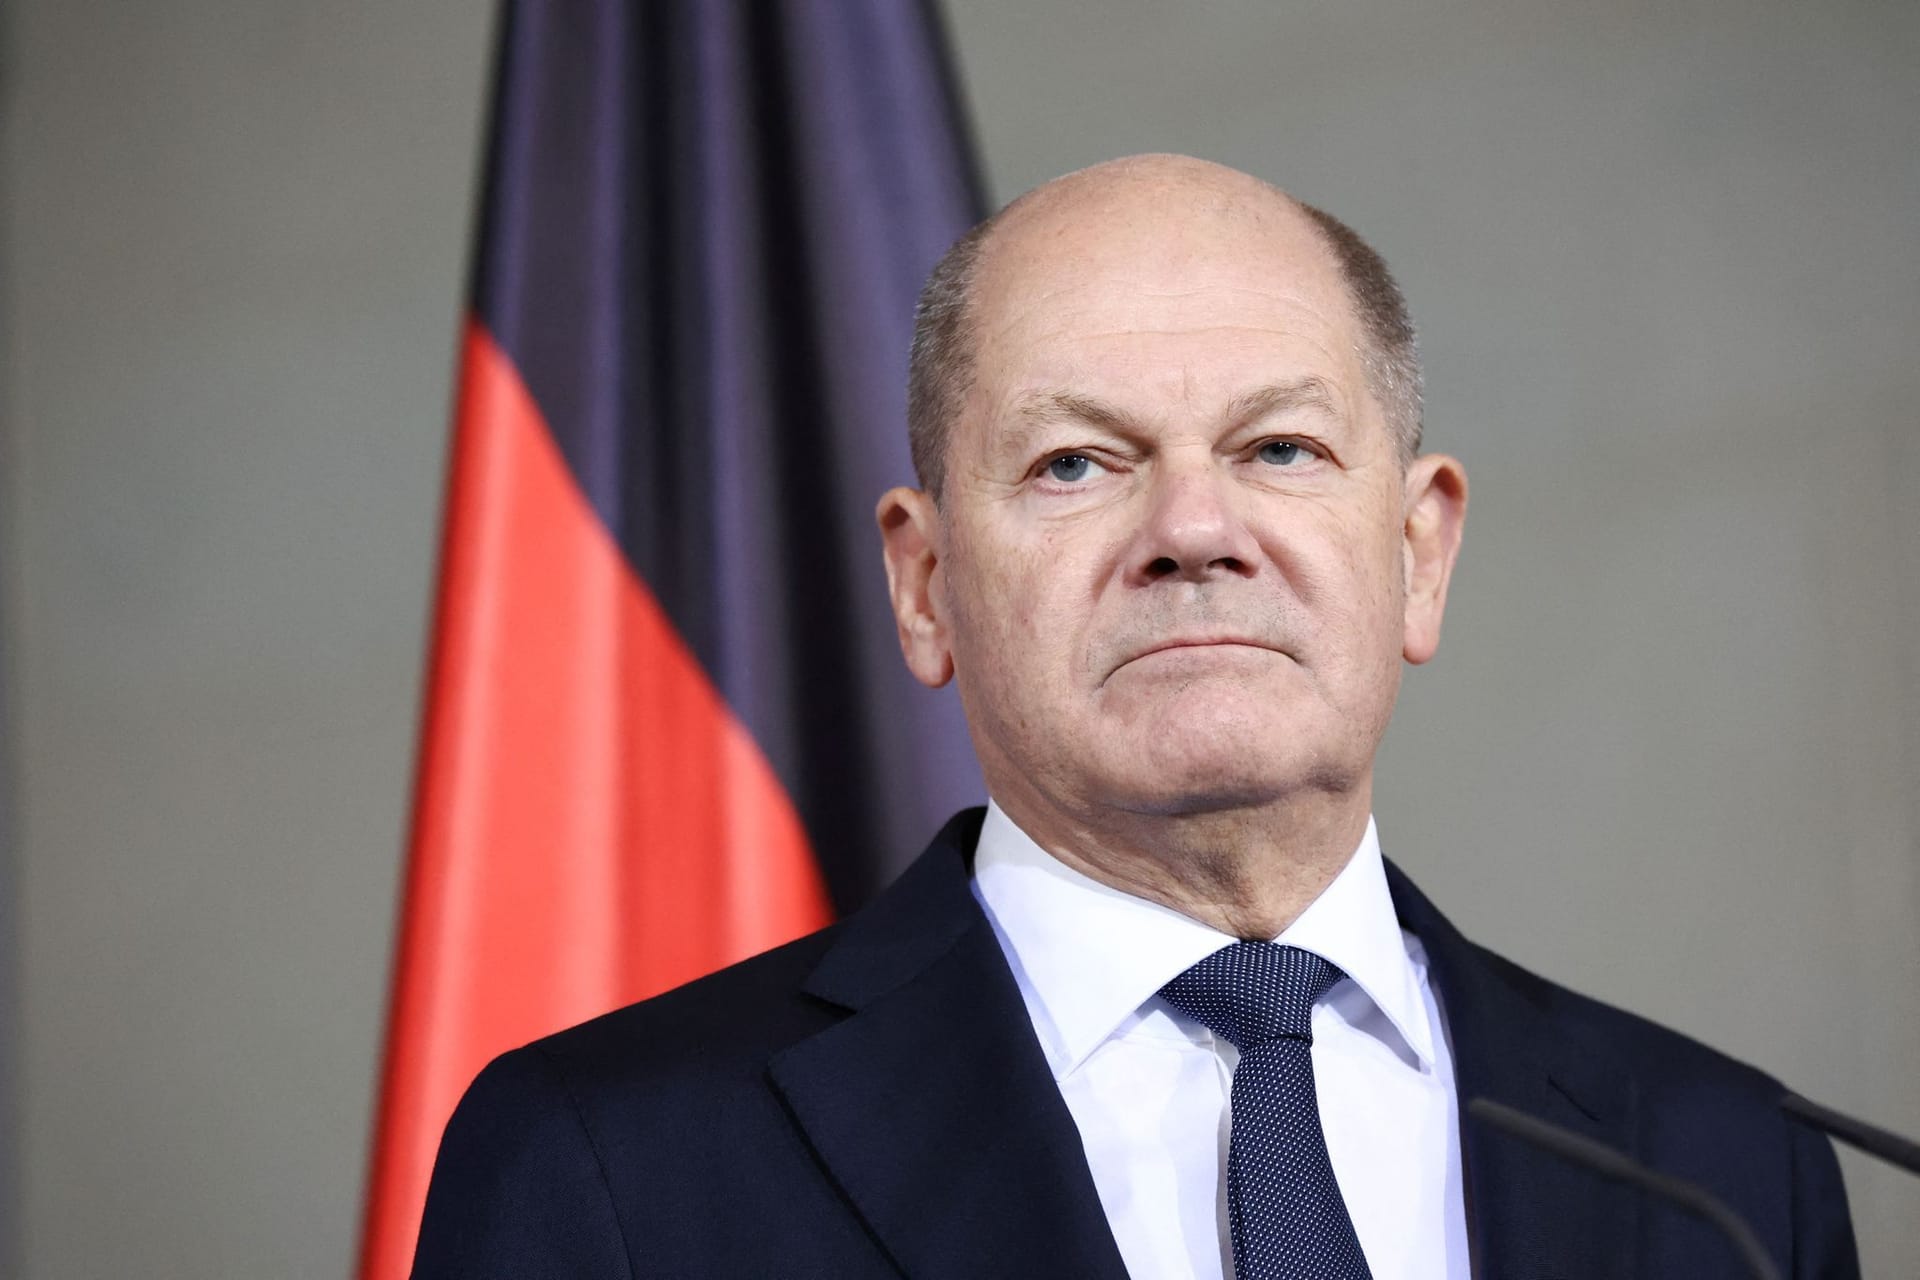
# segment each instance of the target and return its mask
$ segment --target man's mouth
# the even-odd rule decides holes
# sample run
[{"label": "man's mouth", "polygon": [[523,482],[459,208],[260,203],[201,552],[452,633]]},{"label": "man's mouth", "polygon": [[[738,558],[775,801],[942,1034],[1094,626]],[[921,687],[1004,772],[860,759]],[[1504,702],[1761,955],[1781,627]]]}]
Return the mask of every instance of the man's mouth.
[{"label": "man's mouth", "polygon": [[1155,642],[1127,656],[1109,672],[1109,677],[1131,665],[1146,659],[1164,656],[1171,662],[1179,662],[1184,655],[1197,662],[1202,661],[1211,653],[1227,659],[1235,652],[1274,654],[1291,657],[1284,649],[1266,641],[1241,635],[1206,634],[1176,637]]},{"label": "man's mouth", "polygon": [[1177,638],[1155,643],[1136,654],[1129,661],[1154,654],[1180,649],[1223,647],[1238,647],[1258,649],[1273,652],[1281,652],[1276,646],[1260,640],[1242,636],[1227,636],[1210,635],[1206,636]]}]

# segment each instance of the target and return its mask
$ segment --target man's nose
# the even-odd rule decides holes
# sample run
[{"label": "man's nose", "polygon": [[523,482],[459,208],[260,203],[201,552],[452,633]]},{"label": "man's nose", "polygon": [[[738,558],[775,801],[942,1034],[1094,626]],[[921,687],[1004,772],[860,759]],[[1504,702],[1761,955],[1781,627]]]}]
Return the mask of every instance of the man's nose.
[{"label": "man's nose", "polygon": [[1250,576],[1254,571],[1259,550],[1238,508],[1233,482],[1225,465],[1208,451],[1201,458],[1164,455],[1151,482],[1145,516],[1132,554],[1130,576],[1138,582],[1145,583],[1173,578],[1197,582],[1223,576]]}]

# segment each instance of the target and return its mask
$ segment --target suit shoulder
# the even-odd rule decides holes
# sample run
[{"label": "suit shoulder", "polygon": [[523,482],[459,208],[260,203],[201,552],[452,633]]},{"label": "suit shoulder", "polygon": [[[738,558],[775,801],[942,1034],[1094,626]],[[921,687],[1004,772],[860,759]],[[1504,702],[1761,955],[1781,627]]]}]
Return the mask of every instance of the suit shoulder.
[{"label": "suit shoulder", "polygon": [[1793,1121],[1778,1104],[1788,1090],[1773,1076],[1671,1028],[1568,989],[1476,945],[1477,957],[1563,1032],[1591,1049],[1590,1062],[1629,1072],[1637,1088],[1639,1158],[1650,1167],[1711,1189],[1768,1237],[1785,1274],[1840,1278],[1860,1275],[1845,1191],[1832,1147],[1819,1132]]},{"label": "suit shoulder", "polygon": [[1533,972],[1477,944],[1470,944],[1484,963],[1559,1026],[1633,1068],[1643,1081],[1660,1091],[1691,1095],[1704,1089],[1716,1098],[1773,1109],[1786,1088],[1765,1072],[1685,1034],[1643,1016],[1583,994]]},{"label": "suit shoulder", "polygon": [[601,1158],[575,1101],[539,1055],[524,1047],[494,1059],[469,1087],[449,1120],[437,1155],[423,1211],[412,1273],[416,1280],[557,1274],[610,1279],[631,1275],[631,1259]]},{"label": "suit shoulder", "polygon": [[742,961],[661,994],[615,1010],[531,1043],[526,1050],[543,1058],[574,1087],[590,1091],[601,1085],[650,1081],[660,1085],[691,1071],[710,1083],[730,1070],[757,1070],[771,1054],[837,1019],[831,1007],[801,991],[804,981],[837,936],[838,924]]}]

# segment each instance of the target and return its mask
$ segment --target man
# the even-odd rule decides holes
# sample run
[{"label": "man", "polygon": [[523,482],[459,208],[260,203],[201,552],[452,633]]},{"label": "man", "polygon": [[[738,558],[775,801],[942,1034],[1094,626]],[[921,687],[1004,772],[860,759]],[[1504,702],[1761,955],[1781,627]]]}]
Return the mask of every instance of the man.
[{"label": "man", "polygon": [[1460,1100],[1486,1095],[1707,1185],[1749,1220],[1784,1275],[1856,1275],[1850,1227],[1831,1150],[1777,1113],[1778,1085],[1696,1044],[1560,989],[1468,944],[1383,857],[1370,815],[1372,768],[1405,663],[1433,656],[1466,508],[1466,474],[1453,458],[1419,452],[1419,376],[1404,307],[1383,263],[1344,226],[1246,175],[1183,157],[1141,157],[1086,169],[1031,192],[958,244],[927,285],[916,335],[909,424],[923,489],[888,492],[877,510],[904,656],[927,685],[956,679],[993,804],[955,819],[888,894],[841,926],[501,1058],[480,1076],[447,1130],[423,1224],[416,1276],[1708,1276],[1740,1274],[1736,1254],[1698,1221],[1463,1120]]}]

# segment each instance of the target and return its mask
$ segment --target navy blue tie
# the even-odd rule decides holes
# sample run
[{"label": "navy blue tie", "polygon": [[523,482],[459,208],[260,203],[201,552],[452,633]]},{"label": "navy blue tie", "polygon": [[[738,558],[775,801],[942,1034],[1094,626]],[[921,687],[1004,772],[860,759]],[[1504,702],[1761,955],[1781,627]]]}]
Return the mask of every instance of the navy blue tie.
[{"label": "navy blue tie", "polygon": [[1311,1052],[1311,1015],[1315,1004],[1344,973],[1308,950],[1270,943],[1238,942],[1210,955],[1166,984],[1159,993],[1169,1004],[1236,1046],[1240,1054],[1231,1089],[1232,1124],[1228,1164],[1228,1203],[1236,1280],[1369,1280],[1371,1275],[1333,1171],[1319,1116]]}]

